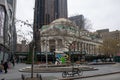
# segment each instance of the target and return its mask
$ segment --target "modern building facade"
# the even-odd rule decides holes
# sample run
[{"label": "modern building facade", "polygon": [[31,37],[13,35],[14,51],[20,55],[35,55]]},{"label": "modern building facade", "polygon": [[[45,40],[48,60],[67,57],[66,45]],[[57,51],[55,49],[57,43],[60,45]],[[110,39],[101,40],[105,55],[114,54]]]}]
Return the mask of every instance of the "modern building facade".
[{"label": "modern building facade", "polygon": [[79,28],[80,30],[83,29],[81,30],[85,29],[85,20],[83,15],[77,15],[75,16],[69,17],[69,19],[75,23]]},{"label": "modern building facade", "polygon": [[100,38],[104,39],[108,37],[106,36],[109,32],[109,29],[103,29],[95,31],[98,33],[99,37],[102,37]]},{"label": "modern building facade", "polygon": [[15,12],[15,8],[16,0],[0,0],[0,60],[4,60],[5,61],[9,59],[11,57],[7,57],[12,54],[9,53],[13,52],[13,45],[15,48],[16,40],[16,32],[14,20]]},{"label": "modern building facade", "polygon": [[43,26],[41,25],[46,25],[50,23],[54,20],[60,18],[67,18],[68,17],[67,6],[67,0],[36,0],[35,5],[35,16],[34,16],[36,24],[40,25],[39,26],[38,28],[41,28]]},{"label": "modern building facade", "polygon": [[35,0],[35,4],[34,19],[34,37],[36,44],[35,42],[36,47],[36,51],[39,52],[40,52],[40,46],[38,45],[41,45],[37,42],[40,42],[39,38],[40,40],[40,36],[38,28],[39,30],[43,25],[47,25],[48,24],[54,20],[60,18],[67,18],[67,0]]}]

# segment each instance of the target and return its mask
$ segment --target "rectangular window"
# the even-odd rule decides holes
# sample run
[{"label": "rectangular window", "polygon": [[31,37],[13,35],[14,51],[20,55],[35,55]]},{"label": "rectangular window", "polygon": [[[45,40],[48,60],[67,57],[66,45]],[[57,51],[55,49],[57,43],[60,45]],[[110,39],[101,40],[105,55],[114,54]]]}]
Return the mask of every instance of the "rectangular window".
[{"label": "rectangular window", "polygon": [[5,12],[4,7],[0,6],[0,36],[3,37],[3,31],[5,18]]}]

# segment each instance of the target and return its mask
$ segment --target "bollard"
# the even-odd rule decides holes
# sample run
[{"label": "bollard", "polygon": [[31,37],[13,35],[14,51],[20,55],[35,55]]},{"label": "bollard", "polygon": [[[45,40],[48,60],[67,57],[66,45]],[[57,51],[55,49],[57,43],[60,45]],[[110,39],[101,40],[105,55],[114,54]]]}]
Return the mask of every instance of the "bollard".
[{"label": "bollard", "polygon": [[40,76],[40,80],[42,80],[42,77],[40,73],[39,78]]},{"label": "bollard", "polygon": [[25,80],[25,76],[22,74],[21,76],[22,80]]},{"label": "bollard", "polygon": [[36,77],[39,78],[39,76],[40,75],[36,74]]}]

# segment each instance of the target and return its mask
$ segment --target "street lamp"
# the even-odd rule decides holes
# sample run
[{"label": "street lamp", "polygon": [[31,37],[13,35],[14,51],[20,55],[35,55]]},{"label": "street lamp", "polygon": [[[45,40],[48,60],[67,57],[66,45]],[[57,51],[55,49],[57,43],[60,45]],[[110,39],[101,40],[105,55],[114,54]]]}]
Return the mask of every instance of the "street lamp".
[{"label": "street lamp", "polygon": [[48,64],[48,60],[47,49],[47,36],[46,38],[46,69],[48,66],[47,67]]},{"label": "street lamp", "polygon": [[117,44],[118,49],[117,51],[118,55],[120,51],[120,44]]},{"label": "street lamp", "polygon": [[46,69],[48,66],[48,57],[47,50],[48,46],[47,48],[48,44],[47,43],[48,39],[47,41],[47,35],[44,35],[45,39],[44,44],[45,44],[44,48],[45,46],[44,52],[45,50],[46,60]]}]

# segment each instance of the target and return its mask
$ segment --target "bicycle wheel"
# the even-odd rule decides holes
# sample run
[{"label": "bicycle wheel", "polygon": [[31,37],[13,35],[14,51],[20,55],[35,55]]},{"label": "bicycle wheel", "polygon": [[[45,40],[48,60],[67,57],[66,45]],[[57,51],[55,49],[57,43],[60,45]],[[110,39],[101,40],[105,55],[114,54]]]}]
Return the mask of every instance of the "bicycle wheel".
[{"label": "bicycle wheel", "polygon": [[75,74],[79,75],[79,69],[77,68],[73,68],[72,74],[75,75]]},{"label": "bicycle wheel", "polygon": [[78,75],[81,76],[82,76],[83,72],[82,70],[79,70]]},{"label": "bicycle wheel", "polygon": [[62,76],[63,78],[67,77],[67,73],[68,74],[65,70],[63,73],[62,71]]}]

